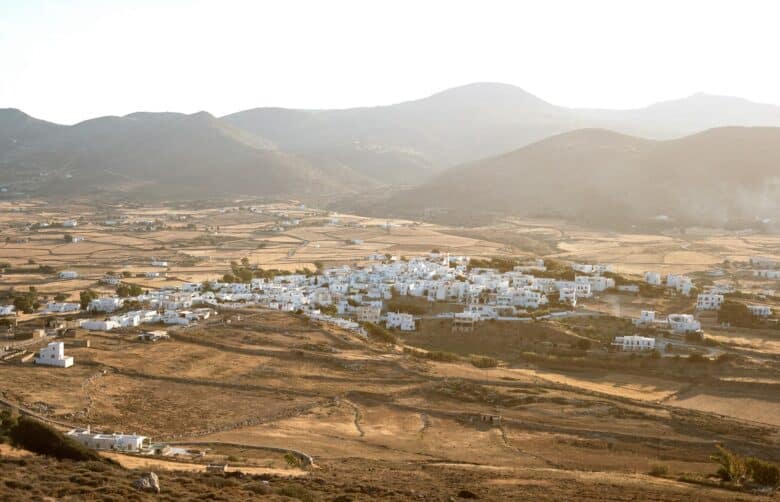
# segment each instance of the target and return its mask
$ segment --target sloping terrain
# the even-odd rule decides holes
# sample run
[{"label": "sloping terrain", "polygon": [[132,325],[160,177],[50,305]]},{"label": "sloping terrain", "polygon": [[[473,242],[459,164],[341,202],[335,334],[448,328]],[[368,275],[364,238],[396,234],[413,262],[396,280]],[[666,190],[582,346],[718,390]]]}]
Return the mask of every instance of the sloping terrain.
[{"label": "sloping terrain", "polygon": [[139,113],[121,117],[105,117],[91,120],[69,127],[50,127],[38,134],[29,121],[5,128],[4,137],[14,142],[15,148],[0,150],[0,162],[5,165],[2,182],[12,183],[15,189],[50,195],[63,195],[99,191],[132,193],[140,197],[171,198],[189,198],[246,194],[280,196],[295,194],[301,196],[326,196],[334,192],[346,194],[352,181],[370,185],[369,181],[341,166],[335,165],[314,166],[304,158],[278,151],[272,142],[248,133],[220,121],[206,112],[189,115],[170,113]]},{"label": "sloping terrain", "polygon": [[553,137],[504,155],[450,169],[415,189],[395,195],[384,209],[407,214],[420,214],[427,208],[450,214],[454,220],[460,215],[476,212],[490,212],[531,216],[554,216],[600,225],[658,220],[716,225],[735,223],[751,224],[766,218],[776,220],[780,213],[780,128],[719,128],[676,140],[653,141],[597,129],[580,130]]}]

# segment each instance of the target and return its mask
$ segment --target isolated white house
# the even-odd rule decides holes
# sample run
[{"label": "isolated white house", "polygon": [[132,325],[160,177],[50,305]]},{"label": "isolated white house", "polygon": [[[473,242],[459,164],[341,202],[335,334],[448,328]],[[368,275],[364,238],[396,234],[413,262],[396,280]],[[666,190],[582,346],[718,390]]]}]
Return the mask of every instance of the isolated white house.
[{"label": "isolated white house", "polygon": [[88,429],[74,429],[68,432],[66,435],[87,447],[100,450],[138,451],[149,445],[149,438],[141,435],[115,433],[111,434],[93,433]]},{"label": "isolated white house", "polygon": [[629,336],[621,336],[615,337],[612,345],[618,347],[624,351],[636,351],[655,350],[655,338],[645,337],[634,335]]},{"label": "isolated white house", "polygon": [[75,271],[67,270],[63,270],[65,271],[60,271],[58,274],[59,279],[73,279],[78,278],[79,274]]},{"label": "isolated white house", "polygon": [[71,228],[76,227],[78,224],[79,223],[75,220],[66,220],[62,222],[62,226],[64,227]]},{"label": "isolated white house", "polygon": [[38,356],[35,360],[36,364],[67,368],[73,366],[74,360],[72,356],[65,356],[64,351],[64,342],[52,342],[40,350]]},{"label": "isolated white house", "polygon": [[14,315],[16,314],[14,305],[0,305],[0,316],[7,316]]}]

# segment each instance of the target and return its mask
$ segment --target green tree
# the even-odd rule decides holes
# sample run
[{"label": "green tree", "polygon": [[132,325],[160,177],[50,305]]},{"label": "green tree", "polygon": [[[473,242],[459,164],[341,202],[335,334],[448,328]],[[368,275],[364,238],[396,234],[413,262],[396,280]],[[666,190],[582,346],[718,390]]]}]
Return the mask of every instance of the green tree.
[{"label": "green tree", "polygon": [[92,300],[98,298],[98,294],[90,289],[86,289],[88,290],[81,291],[79,295],[80,299],[80,304],[82,309],[86,309]]}]

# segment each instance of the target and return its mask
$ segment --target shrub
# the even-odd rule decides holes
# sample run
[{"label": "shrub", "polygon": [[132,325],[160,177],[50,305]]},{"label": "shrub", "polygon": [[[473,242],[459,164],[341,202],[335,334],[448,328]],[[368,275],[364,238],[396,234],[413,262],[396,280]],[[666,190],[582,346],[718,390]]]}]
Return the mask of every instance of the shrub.
[{"label": "shrub", "polygon": [[300,458],[291,452],[289,452],[289,451],[285,453],[284,458],[288,465],[292,467],[299,467],[301,466],[301,462]]},{"label": "shrub", "polygon": [[498,360],[490,357],[480,356],[472,356],[470,360],[472,365],[478,368],[494,368],[498,366]]},{"label": "shrub", "polygon": [[749,458],[745,461],[749,477],[756,483],[761,485],[773,487],[780,485],[780,467],[776,464],[755,458]]},{"label": "shrub", "polygon": [[315,499],[311,493],[307,490],[301,486],[297,485],[288,485],[278,489],[276,494],[292,498],[297,499],[303,502],[313,502]]},{"label": "shrub", "polygon": [[52,427],[30,417],[22,416],[9,432],[9,437],[13,445],[33,452],[54,457],[60,459],[69,459],[79,461],[98,461],[103,459],[96,452],[67,437]]},{"label": "shrub", "polygon": [[397,344],[397,337],[390,332],[386,329],[376,324],[366,322],[368,323],[364,323],[364,328],[370,337],[389,344]]},{"label": "shrub", "polygon": [[88,290],[81,291],[79,294],[80,301],[80,305],[82,309],[86,309],[91,301],[98,298],[98,294],[90,289],[86,289]]},{"label": "shrub", "polygon": [[720,445],[716,445],[717,452],[709,458],[720,465],[717,474],[722,480],[737,483],[741,482],[745,477],[747,473],[747,467],[743,458]]},{"label": "shrub", "polygon": [[582,338],[578,339],[575,345],[577,349],[581,350],[586,351],[590,349],[592,345],[590,340]]},{"label": "shrub", "polygon": [[650,468],[649,475],[657,477],[662,477],[668,475],[669,470],[667,466],[662,464],[655,464]]}]

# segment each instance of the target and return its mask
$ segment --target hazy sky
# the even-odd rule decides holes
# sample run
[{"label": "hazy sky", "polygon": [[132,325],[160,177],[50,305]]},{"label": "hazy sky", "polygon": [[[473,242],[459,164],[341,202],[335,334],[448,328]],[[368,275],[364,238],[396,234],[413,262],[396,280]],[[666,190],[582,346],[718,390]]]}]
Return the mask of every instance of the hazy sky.
[{"label": "hazy sky", "polygon": [[387,104],[421,97],[451,87],[475,81],[497,81],[515,84],[554,104],[582,107],[629,108],[700,92],[741,96],[756,101],[780,103],[780,1],[736,1],[612,1],[436,1],[320,0],[316,1],[74,0],[0,0],[0,107],[17,107],[37,117],[68,124],[104,114],[124,114],[139,110],[195,112],[203,109],[219,115],[257,106],[324,108]]}]

